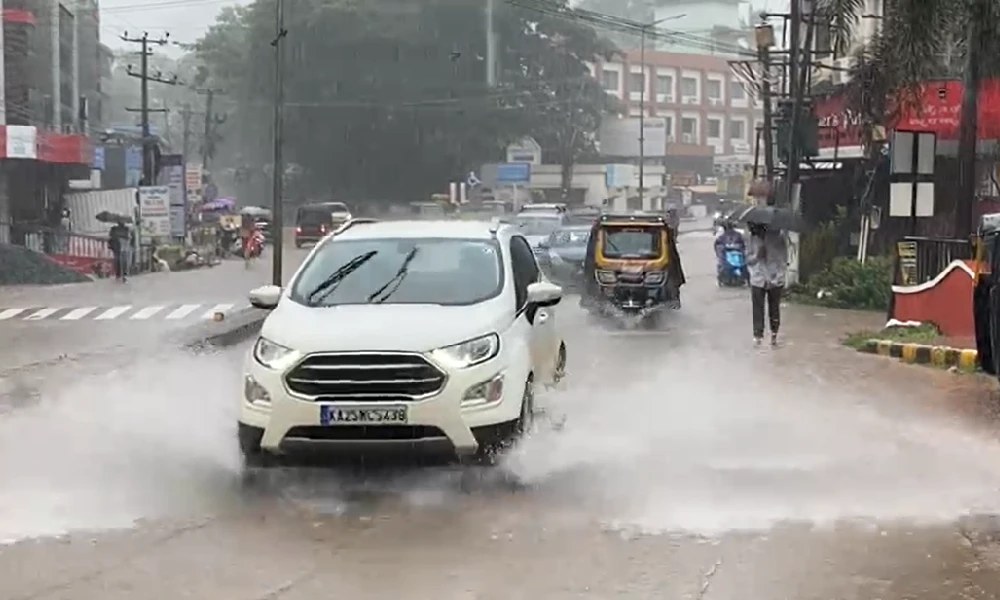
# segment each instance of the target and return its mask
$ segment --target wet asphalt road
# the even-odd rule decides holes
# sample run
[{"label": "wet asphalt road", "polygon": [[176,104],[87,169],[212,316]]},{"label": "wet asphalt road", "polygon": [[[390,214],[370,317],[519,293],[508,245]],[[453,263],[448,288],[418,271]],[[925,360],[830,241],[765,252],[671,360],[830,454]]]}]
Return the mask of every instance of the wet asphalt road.
[{"label": "wet asphalt road", "polygon": [[[839,333],[878,323],[879,317],[788,306],[784,346],[752,349],[746,292],[715,288],[710,238],[691,233],[680,244],[689,276],[683,307],[657,331],[621,330],[590,321],[568,300],[559,312],[571,353],[571,377],[547,398],[567,420],[563,431],[542,430],[511,455],[499,472],[441,467],[362,475],[306,470],[282,471],[250,493],[235,484],[236,457],[231,439],[240,352],[194,357],[168,349],[138,357],[119,373],[98,357],[67,366],[42,367],[33,383],[0,394],[30,398],[0,419],[0,536],[14,543],[0,547],[0,599],[112,600],[166,595],[207,600],[292,600],[321,597],[447,599],[677,598],[714,599],[944,599],[1000,597],[1000,499],[1000,452],[992,382],[850,353],[835,342]],[[531,485],[514,490],[502,479],[505,471]]]}]

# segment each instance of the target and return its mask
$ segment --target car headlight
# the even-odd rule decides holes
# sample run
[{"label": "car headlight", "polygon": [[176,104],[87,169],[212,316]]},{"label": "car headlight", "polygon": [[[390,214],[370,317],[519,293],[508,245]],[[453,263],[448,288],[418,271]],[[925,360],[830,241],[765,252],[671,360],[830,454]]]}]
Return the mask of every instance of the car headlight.
[{"label": "car headlight", "polygon": [[492,333],[457,344],[437,349],[431,353],[433,358],[453,369],[467,368],[487,361],[495,357],[499,353],[500,341],[499,337],[496,333]]},{"label": "car headlight", "polygon": [[613,284],[617,282],[617,277],[616,273],[612,271],[598,270],[596,273],[597,281],[603,284]]},{"label": "car headlight", "polygon": [[263,337],[260,337],[255,344],[253,351],[253,356],[258,363],[267,368],[277,370],[281,370],[286,368],[295,362],[300,358],[300,354],[296,351],[292,349],[270,341]]}]

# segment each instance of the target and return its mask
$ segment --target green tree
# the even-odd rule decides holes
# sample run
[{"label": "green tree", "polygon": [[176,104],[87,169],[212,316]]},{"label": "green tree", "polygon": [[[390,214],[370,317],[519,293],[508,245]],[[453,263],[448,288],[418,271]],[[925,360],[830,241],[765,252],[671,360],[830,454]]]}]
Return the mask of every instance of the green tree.
[{"label": "green tree", "polygon": [[[363,200],[420,201],[484,162],[497,161],[506,143],[530,134],[559,146],[556,155],[577,157],[586,150],[608,101],[603,92],[579,94],[588,61],[609,50],[590,29],[571,22],[498,3],[494,21],[499,40],[499,86],[486,87],[484,3],[461,0],[429,0],[418,3],[405,0],[301,0],[287,4],[285,50],[286,61],[285,158],[301,167],[305,194]],[[230,140],[231,164],[244,180],[257,182],[247,188],[267,189],[258,181],[270,160],[273,81],[274,0],[258,0],[248,6],[226,10],[197,46],[197,55],[216,84],[227,89],[235,104]],[[564,134],[573,127],[581,130],[579,142]]]},{"label": "green tree", "polygon": [[[882,123],[896,111],[917,101],[915,93],[920,82],[930,78],[960,74],[964,84],[959,132],[960,179],[955,218],[955,236],[966,236],[974,226],[972,213],[976,184],[976,150],[978,93],[985,78],[998,74],[1000,64],[1000,0],[886,0],[879,33],[857,54],[849,87],[851,104],[864,115],[869,126]],[[852,29],[861,21],[866,3],[862,0],[824,0],[819,6],[822,14],[831,19],[834,46],[841,51],[850,46]]]}]

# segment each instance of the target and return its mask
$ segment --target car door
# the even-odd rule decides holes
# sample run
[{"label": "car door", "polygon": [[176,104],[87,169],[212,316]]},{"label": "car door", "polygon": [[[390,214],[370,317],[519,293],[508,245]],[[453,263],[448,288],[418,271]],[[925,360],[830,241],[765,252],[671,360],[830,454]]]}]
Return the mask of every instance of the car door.
[{"label": "car door", "polygon": [[542,280],[541,273],[530,245],[523,236],[515,235],[510,240],[511,259],[515,286],[515,293],[519,318],[526,318],[531,326],[531,345],[533,367],[536,374],[536,380],[548,381],[551,377],[558,351],[558,337],[555,322],[555,307],[535,308],[527,307],[527,286]]}]

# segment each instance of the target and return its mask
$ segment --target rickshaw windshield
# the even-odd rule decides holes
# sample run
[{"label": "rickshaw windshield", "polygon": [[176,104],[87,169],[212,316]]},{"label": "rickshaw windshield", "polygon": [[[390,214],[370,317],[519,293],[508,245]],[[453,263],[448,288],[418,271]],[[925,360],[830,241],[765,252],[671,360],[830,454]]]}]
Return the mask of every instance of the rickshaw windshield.
[{"label": "rickshaw windshield", "polygon": [[603,229],[601,253],[608,258],[658,258],[662,253],[661,229],[654,227],[630,227],[608,227]]}]

